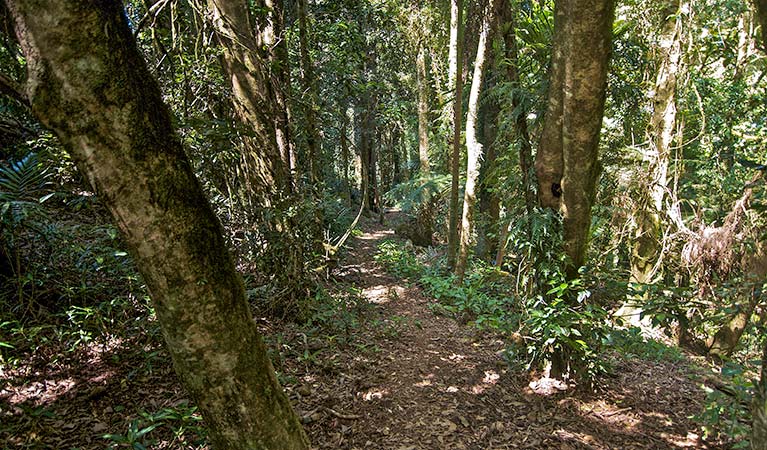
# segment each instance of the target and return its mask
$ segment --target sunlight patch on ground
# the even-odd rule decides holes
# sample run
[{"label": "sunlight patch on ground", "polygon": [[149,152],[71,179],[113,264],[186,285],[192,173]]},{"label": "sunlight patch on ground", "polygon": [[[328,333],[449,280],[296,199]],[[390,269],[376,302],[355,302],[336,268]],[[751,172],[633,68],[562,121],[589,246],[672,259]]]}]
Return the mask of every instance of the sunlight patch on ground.
[{"label": "sunlight patch on ground", "polygon": [[375,241],[379,240],[388,236],[389,237],[394,235],[394,231],[390,230],[380,231],[368,233],[357,237],[358,240],[367,241]]},{"label": "sunlight patch on ground", "polygon": [[59,380],[47,380],[44,382],[33,382],[17,390],[0,389],[0,396],[11,405],[16,405],[28,402],[34,399],[32,403],[38,406],[44,402],[55,401],[60,397],[66,394],[78,384],[72,377]]},{"label": "sunlight patch on ground", "polygon": [[486,390],[492,387],[497,384],[498,380],[500,379],[500,375],[496,372],[492,370],[487,370],[489,371],[484,371],[484,375],[483,379],[480,383],[475,385],[471,387],[471,392],[474,394],[482,394]]},{"label": "sunlight patch on ground", "polygon": [[370,401],[374,400],[381,399],[385,396],[389,395],[389,391],[386,389],[371,389],[364,392],[357,392],[357,396],[361,397],[365,401]]},{"label": "sunlight patch on ground", "polygon": [[371,303],[380,304],[384,304],[398,299],[405,295],[405,288],[398,286],[391,287],[383,284],[369,287],[363,290],[363,296],[368,299]]},{"label": "sunlight patch on ground", "polygon": [[[584,444],[589,446],[589,448],[597,448],[598,442],[591,434],[572,432],[562,429],[553,432],[557,437],[563,441],[568,442],[576,442],[580,444]],[[570,449],[574,447],[566,447],[562,446],[561,448],[566,449]]]},{"label": "sunlight patch on ground", "polygon": [[549,396],[567,390],[569,386],[566,382],[548,377],[544,377],[537,380],[531,381],[528,386],[529,390],[536,395]]}]

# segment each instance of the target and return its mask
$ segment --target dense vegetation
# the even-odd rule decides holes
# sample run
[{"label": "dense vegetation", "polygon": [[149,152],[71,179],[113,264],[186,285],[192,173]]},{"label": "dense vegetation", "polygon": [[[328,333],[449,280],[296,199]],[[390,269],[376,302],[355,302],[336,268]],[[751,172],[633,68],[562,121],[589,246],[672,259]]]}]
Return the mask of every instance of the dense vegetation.
[{"label": "dense vegetation", "polygon": [[[729,1],[593,0],[530,1],[256,0],[128,0],[103,7],[103,47],[89,47],[87,33],[67,35],[68,52],[46,54],[43,20],[21,1],[8,0],[0,5],[0,317],[0,376],[21,380],[34,371],[32,360],[60,364],[95,347],[125,350],[125,357],[149,374],[164,338],[183,383],[211,429],[209,438],[192,404],[147,413],[131,422],[126,434],[104,433],[105,442],[142,448],[147,434],[164,425],[175,433],[177,445],[232,445],[229,419],[213,420],[232,405],[194,384],[206,363],[183,365],[192,328],[179,325],[185,319],[216,327],[202,312],[189,320],[173,306],[200,305],[199,311],[213,311],[225,332],[232,314],[248,324],[241,334],[253,348],[254,392],[270,392],[284,358],[311,359],[307,337],[316,332],[351,346],[360,327],[356,312],[365,308],[358,292],[331,281],[343,269],[345,249],[363,217],[383,223],[385,210],[397,207],[405,216],[395,227],[400,239],[380,244],[375,260],[391,274],[421,287],[431,299],[430,311],[502,337],[507,346],[502,358],[510,369],[549,376],[583,389],[597,389],[614,369],[615,352],[647,358],[694,359],[717,370],[717,383],[707,383],[707,403],[697,416],[704,440],[744,448],[767,449],[766,233],[767,89],[767,4]],[[277,336],[265,336],[272,363],[249,316],[301,324],[307,351],[281,355]],[[286,396],[252,400],[286,430],[261,442],[293,436],[294,448],[306,448],[306,440]],[[120,71],[119,57],[138,66],[79,85],[69,78],[83,64]],[[77,20],[78,7],[101,11],[101,2],[67,0],[56,6]],[[231,347],[210,330],[206,350]],[[185,207],[153,213],[154,202]],[[46,410],[27,406],[21,414],[36,418]],[[113,144],[109,158],[88,158]]]}]

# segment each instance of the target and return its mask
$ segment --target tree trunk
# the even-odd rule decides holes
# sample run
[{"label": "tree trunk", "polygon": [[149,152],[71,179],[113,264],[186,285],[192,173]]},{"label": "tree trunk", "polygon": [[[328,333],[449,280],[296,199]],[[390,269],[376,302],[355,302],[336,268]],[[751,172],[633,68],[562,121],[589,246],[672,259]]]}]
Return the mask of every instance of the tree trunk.
[{"label": "tree trunk", "polygon": [[417,68],[418,114],[419,157],[420,176],[425,176],[429,175],[429,112],[428,83],[426,65],[426,50],[424,44],[420,43],[416,62]]},{"label": "tree trunk", "polygon": [[252,201],[270,204],[275,192],[282,193],[289,188],[289,163],[285,161],[277,139],[278,96],[271,78],[269,64],[271,57],[265,48],[265,37],[253,30],[263,31],[267,28],[266,17],[253,18],[247,2],[243,0],[207,0],[207,10],[223,50],[222,62],[224,71],[232,88],[235,110],[240,124],[244,127],[246,182]]},{"label": "tree trunk", "polygon": [[484,73],[487,54],[489,50],[495,23],[496,10],[498,6],[499,0],[491,0],[484,15],[481,27],[475,62],[467,115],[466,128],[467,154],[467,168],[460,236],[460,249],[455,270],[458,282],[462,283],[467,266],[473,226],[473,211],[476,198],[475,190],[479,172],[480,161],[484,149],[478,138],[478,120],[479,100]]},{"label": "tree trunk", "polygon": [[611,49],[614,0],[567,0],[566,20],[567,38],[565,44],[565,71],[563,89],[563,118],[562,122],[563,166],[562,181],[563,243],[564,249],[570,260],[567,271],[571,277],[577,275],[578,268],[584,263],[591,220],[591,209],[594,198],[599,168],[597,160],[600,134],[604,108],[608,66]]},{"label": "tree trunk", "polygon": [[647,167],[641,171],[650,174],[648,183],[644,188],[647,197],[640,204],[637,213],[637,226],[631,260],[631,282],[644,284],[650,283],[660,270],[661,246],[660,238],[661,216],[664,210],[664,199],[668,184],[668,176],[671,148],[675,135],[676,117],[676,89],[682,54],[682,39],[681,21],[678,17],[680,6],[679,0],[672,0],[661,13],[663,18],[662,32],[658,37],[659,45],[657,49],[659,67],[654,88],[653,111],[648,127],[650,146],[644,156]]},{"label": "tree trunk", "polygon": [[458,226],[459,214],[459,189],[462,107],[462,95],[463,83],[462,79],[463,65],[463,0],[451,0],[451,20],[449,62],[449,72],[450,88],[454,93],[452,131],[453,135],[452,150],[450,159],[451,177],[451,187],[449,207],[447,265],[450,270],[455,268],[459,244],[459,230]]},{"label": "tree trunk", "polygon": [[[522,108],[520,95],[512,95],[511,103],[514,113],[514,125],[519,145],[519,163],[522,176],[522,188],[524,193],[525,203],[527,214],[531,213],[536,204],[535,191],[532,185],[531,172],[533,165],[532,146],[528,127],[527,112]],[[500,10],[505,14],[503,40],[504,39],[507,68],[507,78],[517,89],[521,89],[518,66],[518,48],[516,40],[516,10],[509,5],[503,5]]]},{"label": "tree trunk", "polygon": [[567,26],[568,20],[566,6],[571,0],[557,0],[555,4],[554,33],[551,52],[551,60],[549,70],[549,81],[547,102],[540,142],[535,160],[535,169],[538,187],[538,197],[541,207],[559,210],[562,191],[561,183],[564,169],[563,152],[563,138],[562,134],[564,107],[565,54],[567,39]]},{"label": "tree trunk", "polygon": [[[475,247],[475,255],[482,260],[488,260],[494,257],[497,251],[498,234],[500,215],[500,201],[496,188],[488,178],[495,167],[498,150],[496,142],[498,131],[498,117],[501,111],[499,102],[492,96],[486,96],[480,104],[480,127],[483,131],[483,140],[485,148],[484,164],[481,164],[478,182],[478,209],[482,219],[476,221],[477,231],[477,243]],[[493,77],[488,74],[486,78],[486,91],[490,91],[493,87]],[[485,70],[489,73],[496,72],[494,67],[494,58],[487,62],[492,65]]]},{"label": "tree trunk", "polygon": [[763,52],[767,53],[767,0],[753,0],[757,16],[761,29],[762,48]]},{"label": "tree trunk", "polygon": [[28,64],[27,92],[34,114],[59,137],[109,209],[147,285],[177,373],[200,408],[210,432],[211,444],[220,449],[302,449],[310,447],[299,421],[277,381],[263,343],[252,320],[245,297],[243,283],[226,248],[221,227],[187,161],[181,143],[172,128],[170,114],[161,99],[161,95],[134,42],[120,2],[84,0],[27,1],[7,0]]},{"label": "tree trunk", "polygon": [[285,32],[284,19],[284,0],[265,0],[266,7],[270,9],[271,27],[265,37],[265,45],[273,49],[271,63],[274,73],[272,77],[272,83],[275,93],[275,123],[277,144],[284,164],[289,176],[291,190],[296,173],[296,160],[291,123],[291,112],[289,100],[291,91],[290,78],[289,54]]},{"label": "tree trunk", "polygon": [[751,445],[751,450],[767,450],[767,339],[763,339],[763,348],[760,378],[754,389],[754,394],[752,402],[752,422]]},{"label": "tree trunk", "polygon": [[314,184],[319,180],[320,156],[320,137],[315,109],[318,104],[317,84],[309,50],[308,26],[307,21],[307,0],[298,0],[299,44],[302,89],[307,97],[305,105],[305,120],[307,152],[307,165],[310,183]]}]

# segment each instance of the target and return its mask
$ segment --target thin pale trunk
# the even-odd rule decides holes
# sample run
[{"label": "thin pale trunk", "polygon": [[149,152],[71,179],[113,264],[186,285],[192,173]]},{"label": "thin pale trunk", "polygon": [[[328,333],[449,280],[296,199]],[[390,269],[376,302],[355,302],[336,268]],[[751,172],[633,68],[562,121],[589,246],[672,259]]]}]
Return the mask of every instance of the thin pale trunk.
[{"label": "thin pale trunk", "polygon": [[454,93],[452,131],[453,136],[452,149],[450,160],[451,186],[449,208],[447,264],[449,269],[455,269],[459,244],[459,190],[462,108],[462,95],[463,83],[462,79],[463,65],[463,4],[462,0],[451,0],[451,23],[449,61],[450,73],[449,71],[450,87]]},{"label": "thin pale trunk", "polygon": [[305,109],[305,119],[307,151],[307,163],[310,182],[313,184],[319,180],[320,158],[320,148],[321,140],[318,126],[316,110],[318,103],[317,83],[309,51],[308,25],[307,12],[308,7],[307,0],[298,0],[299,46],[302,88],[307,99]]},{"label": "thin pale trunk", "polygon": [[416,62],[417,68],[418,113],[419,156],[419,164],[421,176],[427,176],[429,172],[429,110],[428,83],[426,65],[426,53],[424,45],[420,44]]},{"label": "thin pale trunk", "polygon": [[681,69],[682,39],[681,21],[677,14],[681,5],[679,1],[672,1],[663,13],[664,20],[657,50],[659,67],[654,90],[653,111],[648,127],[650,146],[644,157],[647,166],[643,171],[649,172],[650,176],[645,188],[647,196],[637,212],[637,227],[631,259],[631,282],[644,284],[652,282],[660,270],[662,254],[660,250],[661,216],[664,210],[664,201],[668,187],[668,173],[671,156],[671,147],[675,137],[676,121],[676,99],[677,79]]},{"label": "thin pale trunk", "polygon": [[134,42],[121,3],[90,0],[21,1],[7,0],[28,65],[27,93],[35,115],[59,137],[108,208],[147,285],[175,369],[202,412],[214,447],[222,449],[250,449],[259,448],[302,449],[310,447],[299,421],[277,381],[265,347],[252,319],[241,279],[226,248],[222,228],[212,210],[173,129],[169,110],[162,102],[160,90],[146,66]]},{"label": "thin pale trunk", "polygon": [[473,212],[476,199],[476,184],[479,174],[480,162],[483,152],[483,147],[478,138],[478,121],[479,101],[487,56],[492,40],[491,36],[495,22],[495,13],[499,0],[491,0],[482,22],[475,61],[466,122],[467,160],[467,168],[460,236],[460,248],[456,268],[456,274],[459,284],[463,281],[467,265],[473,227]]}]

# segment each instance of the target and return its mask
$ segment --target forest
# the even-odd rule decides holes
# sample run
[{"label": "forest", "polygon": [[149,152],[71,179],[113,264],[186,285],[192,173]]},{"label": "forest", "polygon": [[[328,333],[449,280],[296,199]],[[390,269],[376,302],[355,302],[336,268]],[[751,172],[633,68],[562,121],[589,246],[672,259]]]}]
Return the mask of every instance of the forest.
[{"label": "forest", "polygon": [[0,449],[395,449],[767,449],[767,56],[767,0],[0,0]]}]

